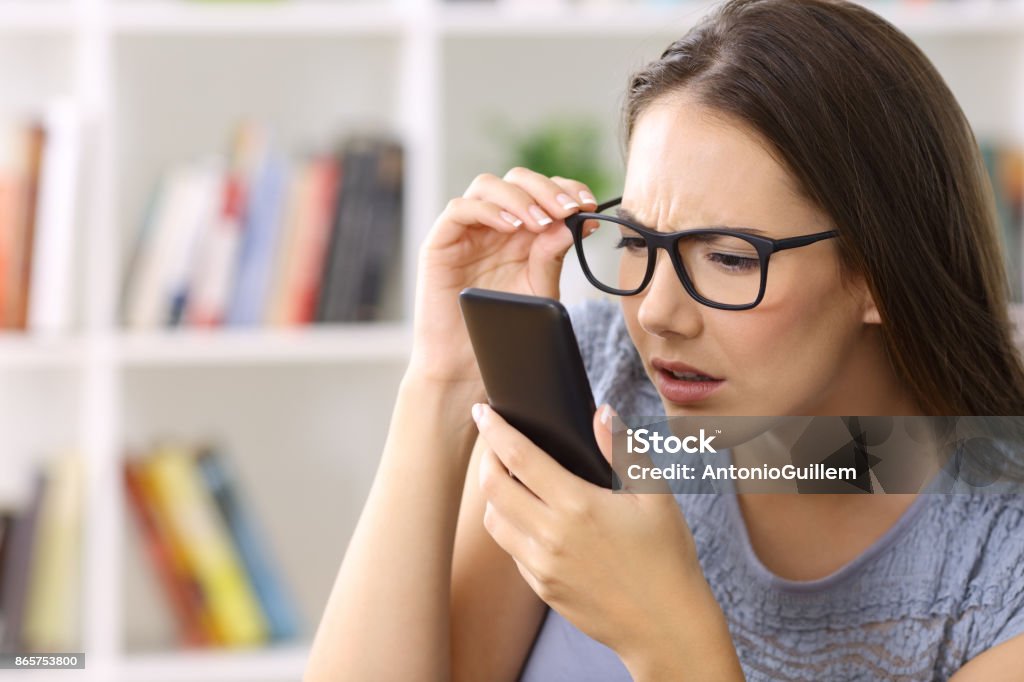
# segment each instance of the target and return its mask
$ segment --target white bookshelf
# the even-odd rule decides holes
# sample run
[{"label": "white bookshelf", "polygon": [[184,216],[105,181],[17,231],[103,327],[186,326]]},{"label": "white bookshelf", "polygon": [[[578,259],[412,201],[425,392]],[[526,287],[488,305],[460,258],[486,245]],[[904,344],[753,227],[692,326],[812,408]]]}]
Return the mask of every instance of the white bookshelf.
[{"label": "white bookshelf", "polygon": [[[387,425],[391,400],[408,354],[416,247],[449,196],[458,196],[479,171],[503,172],[504,159],[479,121],[500,114],[520,128],[582,106],[606,124],[609,164],[619,160],[614,131],[625,77],[704,15],[705,3],[658,7],[555,4],[527,12],[506,2],[445,4],[438,0],[379,2],[190,3],[173,0],[0,0],[0,112],[38,107],[55,95],[73,94],[82,109],[86,134],[76,267],[77,331],[56,340],[0,334],[0,421],[13,473],[0,492],[45,452],[76,446],[88,462],[83,569],[85,673],[33,674],[32,679],[144,682],[294,680],[301,676],[310,637],[372,477]],[[321,145],[364,123],[394,128],[407,144],[406,208],[400,283],[387,322],[314,329],[126,332],[116,324],[120,277],[150,189],[165,166],[222,147],[235,119],[250,112],[278,125],[286,148],[295,151]],[[122,449],[164,435],[221,440],[306,621],[307,636],[295,644],[261,650],[182,652],[173,648],[173,624],[123,504],[120,482]],[[979,134],[1024,142],[1024,3],[1014,0],[873,6],[917,39],[944,73]],[[0,682],[27,677],[0,670]]]}]

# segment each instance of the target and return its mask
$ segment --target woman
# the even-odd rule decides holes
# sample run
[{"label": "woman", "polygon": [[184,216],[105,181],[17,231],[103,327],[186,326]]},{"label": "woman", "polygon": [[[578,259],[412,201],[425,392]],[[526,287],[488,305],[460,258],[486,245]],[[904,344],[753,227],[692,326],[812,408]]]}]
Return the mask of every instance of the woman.
[{"label": "woman", "polygon": [[[561,261],[573,241],[564,219],[596,207],[595,198],[580,182],[515,168],[502,178],[482,174],[440,214],[420,252],[413,355],[399,392],[379,471],[337,578],[312,650],[306,680],[575,680],[901,679],[1024,680],[1024,504],[1016,497],[960,495],[614,495],[572,476],[489,409],[459,313],[456,294],[467,285],[557,298]],[[990,193],[973,136],[950,92],[925,57],[906,37],[862,7],[828,0],[732,0],[632,77],[625,108],[627,174],[619,214],[660,233],[710,226],[754,228],[772,240],[837,232],[771,255],[768,282],[756,306],[724,310],[699,282],[688,292],[674,263],[660,250],[649,283],[618,306],[594,302],[571,311],[599,408],[593,428],[607,457],[613,409],[624,415],[1024,415],[1024,372],[1011,341],[1003,273]],[[626,229],[623,244],[643,251],[643,238]]]}]

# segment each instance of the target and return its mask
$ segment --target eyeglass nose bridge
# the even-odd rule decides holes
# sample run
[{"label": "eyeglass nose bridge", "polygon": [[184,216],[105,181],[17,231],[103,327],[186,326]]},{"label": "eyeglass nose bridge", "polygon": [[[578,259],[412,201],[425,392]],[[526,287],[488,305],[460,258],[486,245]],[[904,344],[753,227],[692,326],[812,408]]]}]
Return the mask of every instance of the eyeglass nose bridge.
[{"label": "eyeglass nose bridge", "polygon": [[699,303],[701,298],[696,289],[679,253],[677,246],[677,239],[653,235],[646,237],[648,254],[647,261],[647,268],[641,284],[636,290],[636,295],[644,292],[653,283],[658,261],[659,251],[665,251],[672,270],[672,279],[680,283],[685,291],[691,297]]}]

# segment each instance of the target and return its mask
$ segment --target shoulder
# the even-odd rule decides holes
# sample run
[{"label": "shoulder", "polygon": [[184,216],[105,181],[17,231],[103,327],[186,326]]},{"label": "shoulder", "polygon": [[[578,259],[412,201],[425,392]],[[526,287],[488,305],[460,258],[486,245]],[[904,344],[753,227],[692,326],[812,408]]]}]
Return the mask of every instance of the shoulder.
[{"label": "shoulder", "polygon": [[640,358],[629,334],[620,306],[615,302],[603,300],[586,300],[567,307],[596,404],[609,403],[621,414],[661,414],[661,404],[656,391],[647,376]]},{"label": "shoulder", "polygon": [[966,634],[964,662],[986,650],[1024,633],[1024,496],[1016,494],[952,494],[938,496],[941,503],[932,507],[938,510],[945,539],[945,556],[939,558],[940,570],[961,590],[958,627]]},{"label": "shoulder", "polygon": [[588,372],[593,366],[619,354],[618,351],[626,344],[633,348],[619,305],[607,300],[595,300],[589,299],[566,307]]}]

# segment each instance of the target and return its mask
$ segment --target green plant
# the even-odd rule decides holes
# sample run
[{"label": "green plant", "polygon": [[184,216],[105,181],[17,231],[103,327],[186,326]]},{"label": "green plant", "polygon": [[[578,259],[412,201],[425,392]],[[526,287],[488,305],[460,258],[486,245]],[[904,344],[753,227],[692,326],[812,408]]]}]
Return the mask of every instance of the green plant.
[{"label": "green plant", "polygon": [[546,120],[538,126],[519,133],[514,132],[506,121],[493,118],[488,127],[506,151],[508,167],[522,166],[549,176],[560,176],[580,181],[590,187],[599,201],[607,198],[612,185],[611,173],[607,169],[601,158],[601,131],[593,120],[582,118],[557,117]]}]

